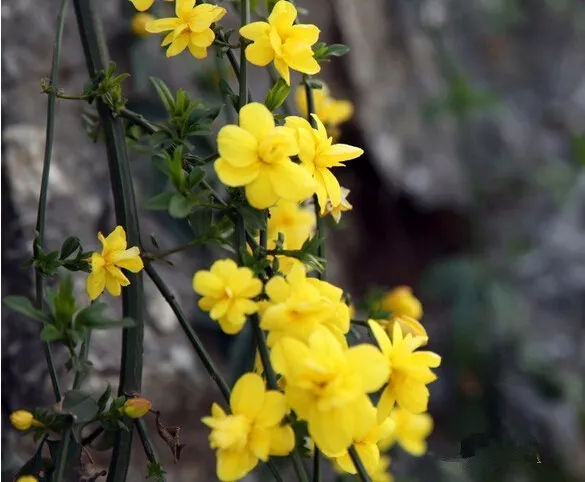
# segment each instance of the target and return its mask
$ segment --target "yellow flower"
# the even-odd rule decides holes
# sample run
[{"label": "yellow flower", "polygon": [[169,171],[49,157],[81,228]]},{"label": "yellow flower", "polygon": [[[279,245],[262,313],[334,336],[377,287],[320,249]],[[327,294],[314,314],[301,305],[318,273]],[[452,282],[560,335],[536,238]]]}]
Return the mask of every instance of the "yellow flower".
[{"label": "yellow flower", "polygon": [[143,36],[147,34],[146,25],[155,18],[151,15],[146,13],[138,13],[133,16],[131,20],[131,29],[134,34],[138,36]]},{"label": "yellow flower", "polygon": [[220,180],[225,184],[232,187],[245,186],[246,197],[251,205],[258,209],[264,209],[277,203],[281,198],[291,201],[302,201],[314,192],[315,184],[308,172],[299,165],[294,163],[289,157],[299,153],[294,131],[286,127],[275,127],[273,115],[262,103],[249,103],[240,110],[239,125],[227,125],[220,130],[217,139],[218,149],[220,156],[215,162],[214,166]]},{"label": "yellow flower", "polygon": [[154,0],[129,0],[134,6],[138,11],[142,12],[147,10],[151,7],[154,2]]},{"label": "yellow flower", "polygon": [[41,422],[35,419],[32,413],[26,410],[18,410],[11,413],[9,417],[11,423],[15,429],[22,431],[28,430],[33,426],[42,426]]},{"label": "yellow flower", "polygon": [[345,344],[344,334],[348,332],[350,324],[349,308],[342,300],[342,290],[326,282],[313,278],[307,278],[305,267],[300,263],[293,266],[286,277],[276,276],[270,279],[266,285],[265,290],[270,302],[262,311],[260,327],[269,331],[267,341],[270,347],[279,339],[285,336],[291,337],[304,342],[308,342],[310,336],[318,326],[324,326],[337,338],[339,342]]},{"label": "yellow flower", "polygon": [[274,60],[274,66],[284,80],[290,85],[290,69],[312,75],[320,72],[320,66],[314,58],[311,46],[317,42],[320,31],[314,24],[294,24],[297,14],[297,10],[291,2],[280,0],[275,5],[269,17],[267,22],[253,22],[240,28],[240,35],[254,42],[247,46],[245,51],[247,60],[253,64],[264,67]]},{"label": "yellow flower", "polygon": [[406,286],[400,286],[391,290],[382,298],[381,303],[382,309],[392,312],[392,316],[402,316],[404,315],[419,320],[423,317],[423,310],[421,302],[414,296],[410,287]]},{"label": "yellow flower", "polygon": [[370,475],[373,482],[393,482],[394,480],[393,476],[389,472],[388,470],[392,459],[388,456],[381,456],[378,465],[374,471]]},{"label": "yellow flower", "polygon": [[[338,100],[331,97],[330,92],[327,86],[323,85],[322,89],[313,89],[313,94],[315,113],[321,120],[328,129],[335,128],[340,124],[348,120],[352,117],[354,109],[353,105],[350,101],[344,100]],[[302,84],[298,86],[295,95],[295,100],[298,109],[303,117],[307,117],[308,113],[306,93],[306,87]]]},{"label": "yellow flower", "polygon": [[210,27],[212,23],[219,21],[226,13],[225,8],[209,4],[202,4],[195,6],[195,0],[176,0],[175,9],[176,17],[165,18],[154,20],[146,25],[146,30],[151,33],[169,32],[162,41],[162,46],[169,46],[166,52],[167,57],[175,56],[187,48],[194,57],[200,59],[207,57],[207,49],[215,41],[215,34]]},{"label": "yellow flower", "polygon": [[330,199],[327,202],[325,206],[325,214],[331,214],[337,224],[341,218],[341,213],[352,210],[353,206],[349,202],[347,199],[350,190],[342,186],[340,188],[340,203],[334,206]]},{"label": "yellow flower", "polygon": [[232,334],[238,333],[246,322],[246,315],[254,313],[258,310],[257,303],[251,299],[258,296],[262,290],[262,282],[258,279],[253,277],[252,271],[245,267],[239,267],[232,259],[225,259],[214,262],[209,271],[203,270],[196,272],[193,279],[193,290],[203,296],[199,301],[199,306],[202,310],[210,312],[210,318],[218,321],[221,328],[225,333]]},{"label": "yellow flower", "polygon": [[300,419],[307,421],[309,433],[318,448],[330,454],[341,453],[349,447],[364,418],[362,414],[364,407],[371,403],[366,393],[377,391],[388,379],[388,366],[379,350],[371,345],[360,345],[345,349],[330,331],[319,326],[311,335],[306,344],[292,337],[284,337],[275,344],[271,351],[271,360],[275,371],[283,375],[285,380],[285,394],[288,402]]},{"label": "yellow flower", "polygon": [[120,268],[126,269],[131,272],[136,273],[142,270],[144,266],[140,254],[139,248],[135,246],[127,249],[126,233],[122,226],[117,226],[112,233],[105,237],[99,232],[97,236],[103,246],[101,254],[97,252],[93,253],[90,259],[92,270],[86,281],[86,290],[91,300],[95,300],[106,289],[112,296],[119,296],[121,293],[121,287],[131,284]]},{"label": "yellow flower", "polygon": [[122,410],[124,414],[133,419],[140,418],[148,413],[151,408],[152,404],[149,400],[144,398],[137,397],[128,399],[123,405]]},{"label": "yellow flower", "polygon": [[[380,461],[380,450],[377,443],[382,439],[387,438],[390,434],[394,424],[388,419],[381,423],[377,423],[377,418],[376,409],[370,404],[364,406],[360,414],[361,420],[354,435],[353,444],[368,474],[372,475],[378,468]],[[346,472],[353,474],[358,473],[348,452],[345,450],[342,454],[333,455],[340,468]]]},{"label": "yellow flower", "polygon": [[35,476],[29,475],[23,475],[25,476],[21,476],[16,479],[16,482],[38,482],[38,480]]},{"label": "yellow flower", "polygon": [[382,440],[380,440],[379,446],[381,450],[387,450],[397,441],[406,451],[415,456],[421,456],[426,452],[427,448],[426,439],[433,429],[433,421],[429,413],[415,414],[399,407],[395,407],[386,420],[391,422],[392,428]]},{"label": "yellow flower", "polygon": [[363,149],[344,144],[333,144],[332,138],[328,137],[325,127],[319,118],[315,114],[311,115],[317,124],[317,129],[313,129],[311,125],[306,119],[296,116],[288,116],[285,120],[285,126],[295,130],[297,135],[299,150],[299,157],[303,166],[311,173],[317,183],[316,192],[321,210],[321,214],[325,214],[327,201],[330,200],[332,205],[337,207],[341,202],[341,188],[335,176],[331,173],[330,168],[344,166],[343,162],[360,157],[363,153]]},{"label": "yellow flower", "polygon": [[291,452],[295,443],[294,433],[290,425],[280,425],[281,421],[289,411],[284,395],[276,390],[265,390],[264,383],[259,375],[252,373],[246,373],[236,383],[231,394],[230,401],[231,414],[226,414],[220,406],[214,403],[212,407],[212,415],[201,420],[212,429],[209,439],[211,448],[217,450],[217,475],[221,481],[234,481],[243,477],[256,466],[258,460],[267,461],[270,455],[283,456]]},{"label": "yellow flower", "polygon": [[369,319],[369,325],[386,359],[386,363],[390,371],[390,379],[378,402],[378,420],[384,420],[390,413],[396,402],[401,407],[413,413],[421,413],[427,410],[429,394],[427,384],[433,382],[437,378],[430,368],[439,367],[441,360],[440,356],[430,351],[414,351],[426,341],[423,337],[414,337],[409,333],[403,336],[400,324],[394,324],[392,342],[382,327],[375,321]]}]

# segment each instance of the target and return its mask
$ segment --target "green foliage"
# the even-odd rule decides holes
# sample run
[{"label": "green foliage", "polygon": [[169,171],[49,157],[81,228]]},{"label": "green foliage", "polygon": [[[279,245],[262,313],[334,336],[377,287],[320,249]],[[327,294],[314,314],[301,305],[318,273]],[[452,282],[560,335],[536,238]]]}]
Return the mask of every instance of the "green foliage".
[{"label": "green foliage", "polygon": [[159,462],[153,462],[148,462],[147,470],[147,474],[146,479],[155,482],[164,482],[165,479],[164,476],[166,473],[162,466]]},{"label": "green foliage", "polygon": [[290,92],[290,86],[281,78],[279,78],[269,91],[264,102],[266,106],[271,112],[279,108],[284,102],[288,96]]},{"label": "green foliage", "polygon": [[74,421],[77,423],[86,423],[92,421],[98,413],[99,409],[98,405],[91,396],[80,390],[71,390],[65,394],[62,405],[62,411],[72,416]]},{"label": "green foliage", "polygon": [[127,101],[122,92],[121,83],[131,75],[127,73],[116,74],[116,63],[110,62],[106,70],[99,72],[85,87],[83,95],[90,103],[96,98],[101,98],[114,115],[119,115],[121,111],[125,106]]},{"label": "green foliage", "polygon": [[317,62],[321,63],[325,61],[330,61],[329,57],[341,57],[349,52],[349,47],[343,44],[331,44],[329,45],[323,42],[319,42],[313,46],[314,57]]},{"label": "green foliage", "polygon": [[25,265],[32,266],[45,276],[51,276],[55,275],[58,269],[62,267],[70,271],[81,271],[90,272],[91,268],[88,259],[92,252],[84,252],[79,239],[76,237],[69,237],[63,243],[59,251],[52,251],[46,254],[37,239],[35,242],[35,255]]}]

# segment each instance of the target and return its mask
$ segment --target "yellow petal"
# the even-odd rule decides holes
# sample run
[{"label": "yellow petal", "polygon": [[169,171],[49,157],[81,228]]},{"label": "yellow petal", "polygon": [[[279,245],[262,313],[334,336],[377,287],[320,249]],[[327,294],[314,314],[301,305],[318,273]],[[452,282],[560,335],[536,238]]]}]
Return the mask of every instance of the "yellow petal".
[{"label": "yellow petal", "polygon": [[238,480],[242,478],[255,467],[258,461],[257,457],[246,449],[243,450],[217,450],[217,475],[219,480],[228,482]]},{"label": "yellow petal", "polygon": [[266,172],[260,171],[257,177],[250,183],[245,186],[246,197],[251,206],[257,209],[265,209],[275,204],[279,198],[273,188],[271,180]]},{"label": "yellow petal", "polygon": [[215,38],[215,34],[210,28],[206,28],[206,29],[200,32],[191,32],[190,37],[190,45],[197,47],[204,47],[202,48],[208,47],[212,44]]},{"label": "yellow petal", "polygon": [[269,429],[262,427],[254,426],[254,427],[250,434],[249,439],[249,444],[250,448],[256,457],[265,462],[268,458],[270,450],[270,433]]},{"label": "yellow petal", "polygon": [[207,48],[205,47],[200,47],[196,46],[189,42],[188,47],[189,51],[194,58],[199,59],[203,59],[207,57]]},{"label": "yellow petal", "polygon": [[275,276],[269,280],[265,287],[266,294],[268,295],[271,301],[280,303],[286,300],[290,295],[290,288],[288,284],[284,278],[280,276]]},{"label": "yellow petal", "polygon": [[154,33],[158,33],[166,31],[173,30],[178,27],[181,23],[180,19],[176,18],[163,18],[154,20],[146,24],[145,28],[147,32]]},{"label": "yellow petal", "polygon": [[254,135],[244,128],[234,125],[225,125],[219,132],[217,138],[218,149],[220,156],[231,164],[236,167],[244,167],[258,162],[258,143]]},{"label": "yellow petal", "polygon": [[320,65],[315,59],[311,47],[305,44],[286,42],[283,46],[283,57],[290,68],[311,75],[318,73],[321,69]]},{"label": "yellow petal", "polygon": [[346,352],[346,356],[351,366],[360,373],[363,385],[364,391],[368,393],[378,390],[387,382],[390,371],[389,363],[379,350],[370,345],[362,344],[351,348]]},{"label": "yellow petal", "polygon": [[127,246],[125,229],[121,226],[117,226],[103,241],[104,245],[104,256],[106,252],[108,253],[125,250]]},{"label": "yellow petal", "polygon": [[137,10],[142,12],[147,10],[151,7],[154,2],[154,0],[130,0],[136,9]]},{"label": "yellow petal", "polygon": [[144,267],[143,262],[139,254],[140,252],[138,247],[134,247],[118,253],[112,257],[112,261],[115,265],[128,270],[134,273],[141,271]]},{"label": "yellow petal", "polygon": [[209,313],[210,319],[217,320],[223,317],[227,312],[230,306],[230,299],[225,298],[216,302],[213,306]]},{"label": "yellow petal", "polygon": [[281,393],[275,390],[270,390],[265,393],[262,406],[256,418],[256,424],[263,427],[271,427],[280,423],[280,422],[289,411],[285,396]]},{"label": "yellow petal", "polygon": [[292,39],[296,42],[300,42],[305,43],[308,45],[312,45],[317,42],[319,35],[320,31],[315,25],[309,24],[298,24],[293,26],[289,32],[288,42]]},{"label": "yellow petal", "polygon": [[271,45],[267,38],[266,40],[258,40],[251,44],[247,46],[245,51],[246,55],[246,59],[251,63],[258,66],[263,67],[269,64],[274,58],[274,50]]},{"label": "yellow petal", "polygon": [[260,166],[258,162],[244,167],[236,167],[222,158],[218,158],[214,164],[214,168],[221,182],[228,186],[234,187],[246,185],[250,183],[256,179],[260,171]]},{"label": "yellow petal", "polygon": [[230,397],[230,406],[234,414],[239,414],[244,415],[253,421],[261,409],[265,394],[265,389],[264,382],[258,374],[254,373],[246,373],[239,378],[232,391]]},{"label": "yellow petal", "polygon": [[174,39],[175,38],[174,31],[170,32],[162,39],[161,46],[164,47],[170,44]]},{"label": "yellow petal", "polygon": [[121,286],[120,281],[113,276],[108,272],[106,272],[105,277],[105,287],[108,292],[113,296],[120,296],[121,292]]},{"label": "yellow petal", "polygon": [[190,37],[189,33],[185,32],[175,38],[167,49],[166,54],[167,57],[171,57],[180,54],[186,48],[189,43]]},{"label": "yellow petal", "polygon": [[176,0],[175,5],[175,14],[179,17],[183,14],[187,13],[194,8],[196,1],[197,0]]},{"label": "yellow petal", "polygon": [[122,286],[126,286],[130,284],[130,282],[121,270],[115,266],[111,265],[106,265],[106,269],[107,275],[112,277],[118,281]]},{"label": "yellow petal", "polygon": [[241,36],[249,40],[253,41],[257,41],[263,37],[267,37],[270,31],[270,25],[265,22],[256,21],[258,22],[252,22],[240,28],[239,32]]},{"label": "yellow petal", "polygon": [[238,296],[249,298],[252,298],[260,294],[262,290],[262,283],[258,278],[254,278],[247,284],[245,288],[241,289],[238,293]]},{"label": "yellow petal", "polygon": [[105,287],[106,279],[106,273],[105,269],[100,269],[89,274],[86,280],[86,290],[90,299],[92,301],[99,297],[103,291]]},{"label": "yellow petal", "polygon": [[283,37],[290,31],[297,16],[297,11],[295,7],[291,2],[283,0],[279,0],[275,5],[268,19],[268,23],[276,28],[280,36]]},{"label": "yellow petal", "polygon": [[245,318],[241,321],[237,323],[232,323],[228,318],[224,316],[217,320],[223,332],[229,335],[233,335],[239,333],[243,327],[245,323]]},{"label": "yellow petal", "polygon": [[96,252],[93,252],[91,258],[90,257],[91,268],[93,272],[97,271],[102,268],[105,264],[105,260],[102,255]]},{"label": "yellow petal", "polygon": [[205,296],[211,296],[219,299],[224,293],[224,283],[218,276],[208,271],[202,270],[197,272],[196,272],[193,278],[193,288],[196,293]]},{"label": "yellow petal", "polygon": [[325,168],[321,168],[320,171],[325,184],[325,186],[329,200],[330,200],[333,206],[339,205],[341,201],[341,189],[339,183],[336,178],[329,169]]},{"label": "yellow petal", "polygon": [[293,449],[295,445],[295,437],[293,429],[288,425],[274,427],[270,431],[270,455],[283,456],[288,455]]},{"label": "yellow petal", "polygon": [[308,171],[299,165],[288,160],[271,166],[269,172],[272,185],[275,192],[281,197],[291,201],[302,201],[308,198],[315,190],[315,184],[311,176]]},{"label": "yellow petal", "polygon": [[275,126],[273,115],[264,105],[256,102],[245,105],[239,112],[239,124],[244,130],[253,135],[256,140],[260,141],[265,137],[272,132]]},{"label": "yellow petal", "polygon": [[313,410],[308,422],[309,433],[315,442],[318,448],[325,452],[334,454],[342,452],[347,449],[352,442],[356,414],[351,409],[334,409],[323,411]]},{"label": "yellow petal", "polygon": [[380,324],[373,320],[369,320],[368,324],[375,338],[378,345],[385,356],[389,357],[392,352],[392,345],[388,336]]},{"label": "yellow petal", "polygon": [[189,27],[192,32],[199,32],[208,28],[213,23],[221,19],[227,12],[225,8],[210,4],[201,4],[195,7],[194,15],[189,19]]},{"label": "yellow petal", "polygon": [[210,269],[211,272],[222,279],[224,282],[228,282],[229,280],[238,269],[237,264],[232,259],[226,258],[227,259],[216,260],[212,265]]},{"label": "yellow petal", "polygon": [[364,151],[360,148],[344,144],[334,144],[326,151],[318,156],[320,161],[324,165],[328,167],[336,166],[341,162],[354,159],[362,155]]},{"label": "yellow petal", "polygon": [[391,411],[395,404],[395,399],[390,386],[387,386],[382,393],[378,402],[377,407],[377,417],[379,424],[383,421],[389,416]]},{"label": "yellow petal", "polygon": [[288,64],[282,58],[276,57],[275,57],[274,61],[274,65],[276,69],[280,75],[287,84],[288,85],[290,85],[290,74]]}]

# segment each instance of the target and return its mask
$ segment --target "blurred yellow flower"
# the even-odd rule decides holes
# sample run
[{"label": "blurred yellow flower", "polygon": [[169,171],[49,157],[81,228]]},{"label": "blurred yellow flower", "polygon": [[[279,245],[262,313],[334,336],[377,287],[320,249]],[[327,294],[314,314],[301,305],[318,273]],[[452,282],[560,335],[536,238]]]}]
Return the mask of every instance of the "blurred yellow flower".
[{"label": "blurred yellow flower", "polygon": [[373,482],[392,482],[395,480],[389,470],[391,459],[389,456],[384,455],[380,457],[378,465],[375,469],[370,475]]},{"label": "blurred yellow flower", "polygon": [[285,127],[291,128],[296,132],[299,149],[299,157],[302,164],[316,181],[316,192],[322,215],[325,213],[328,199],[334,207],[341,203],[341,188],[338,181],[329,169],[333,167],[344,167],[343,162],[357,158],[363,154],[363,149],[345,144],[333,144],[332,138],[328,137],[325,127],[319,118],[313,114],[312,116],[318,126],[315,130],[306,119],[296,116],[288,116],[285,120]]},{"label": "blurred yellow flower", "polygon": [[330,454],[340,453],[348,448],[360,426],[363,416],[364,407],[371,403],[366,394],[377,390],[387,381],[389,371],[388,366],[379,350],[371,345],[362,344],[346,349],[328,329],[318,326],[310,336],[306,344],[292,337],[283,337],[273,347],[271,353],[272,364],[276,372],[282,374],[285,380],[285,394],[288,402],[299,418],[308,422],[308,432],[319,449]]},{"label": "blurred yellow flower", "polygon": [[210,26],[221,19],[227,13],[225,8],[205,3],[195,6],[196,0],[176,0],[175,9],[176,17],[163,18],[151,21],[146,26],[146,30],[151,33],[171,32],[166,35],[162,42],[162,46],[169,46],[166,52],[167,57],[178,55],[187,48],[194,57],[200,59],[207,57],[207,49],[215,41],[215,35]]},{"label": "blurred yellow flower", "polygon": [[142,12],[147,10],[153,5],[154,1],[155,0],[129,0],[134,6],[138,11]]},{"label": "blurred yellow flower", "polygon": [[131,30],[135,35],[140,36],[148,35],[148,31],[146,29],[146,25],[153,20],[155,20],[153,16],[147,13],[137,13],[132,17],[131,22]]},{"label": "blurred yellow flower", "polygon": [[217,477],[223,481],[233,481],[242,478],[257,465],[258,460],[267,461],[270,455],[283,456],[291,452],[295,443],[294,433],[290,425],[281,425],[281,421],[289,411],[284,394],[274,390],[265,390],[264,382],[258,374],[246,373],[236,383],[231,394],[230,401],[231,414],[226,414],[220,406],[213,403],[211,416],[205,417],[201,420],[212,429],[209,439],[211,448],[217,450]]},{"label": "blurred yellow flower", "polygon": [[269,298],[269,303],[262,311],[260,327],[269,331],[267,341],[270,347],[284,336],[292,337],[305,343],[318,326],[324,326],[334,335],[339,342],[345,344],[344,334],[348,332],[350,323],[349,308],[342,300],[342,290],[324,281],[307,277],[305,267],[300,263],[293,266],[286,277],[276,276],[270,279],[266,285],[265,290]]},{"label": "blurred yellow flower", "polygon": [[349,211],[353,209],[353,207],[347,199],[350,190],[342,186],[340,188],[340,202],[334,206],[330,198],[325,205],[325,214],[330,214],[338,224],[340,220],[342,211],[343,212]]},{"label": "blurred yellow flower", "polygon": [[220,180],[225,184],[232,187],[245,186],[245,191],[249,204],[258,209],[265,209],[275,204],[281,199],[292,201],[301,201],[307,198],[314,192],[315,184],[309,173],[299,165],[293,162],[290,158],[299,152],[294,130],[284,127],[276,127],[272,113],[261,103],[250,103],[241,108],[239,119],[239,126],[233,125],[224,126],[218,133],[217,142],[220,157],[216,160],[214,166]]},{"label": "blurred yellow flower", "polygon": [[247,46],[245,51],[247,60],[255,65],[265,66],[273,61],[276,69],[284,80],[290,85],[290,69],[312,75],[320,72],[320,66],[313,56],[312,45],[317,42],[320,31],[314,24],[294,24],[297,17],[297,10],[291,2],[284,0],[280,0],[275,5],[269,17],[267,22],[253,22],[240,28],[240,35],[253,42]]},{"label": "blurred yellow flower", "polygon": [[91,265],[91,272],[87,278],[86,283],[86,290],[91,300],[95,300],[106,289],[112,296],[119,296],[121,293],[121,287],[131,284],[120,268],[125,269],[133,273],[139,273],[144,267],[139,248],[135,246],[127,249],[126,232],[122,226],[118,226],[105,238],[100,231],[97,236],[103,247],[101,254],[97,252],[93,253],[90,259]]},{"label": "blurred yellow flower", "polygon": [[209,271],[201,270],[195,273],[193,280],[193,290],[202,296],[198,304],[201,309],[209,312],[212,319],[217,320],[222,330],[228,334],[234,334],[239,332],[245,323],[246,316],[256,312],[258,308],[257,303],[251,299],[258,296],[262,290],[262,282],[258,279],[253,277],[252,271],[245,267],[239,267],[232,259],[225,259],[214,262]]},{"label": "blurred yellow flower", "polygon": [[[332,97],[327,86],[323,85],[321,89],[313,89],[313,94],[315,113],[327,128],[329,130],[348,120],[352,117],[354,110],[353,104],[347,100],[339,100]],[[308,113],[306,89],[303,83],[297,87],[295,94],[295,101],[298,109],[303,117],[307,117]]]},{"label": "blurred yellow flower", "polygon": [[142,417],[148,413],[152,406],[151,402],[147,399],[139,397],[127,399],[122,408],[123,413],[129,417],[134,419]]},{"label": "blurred yellow flower", "polygon": [[413,295],[412,290],[409,286],[400,286],[391,290],[382,297],[381,304],[382,309],[388,311],[392,312],[392,316],[407,316],[419,320],[423,317],[423,310],[422,303]]},{"label": "blurred yellow flower", "polygon": [[387,450],[397,441],[406,451],[415,456],[421,456],[426,452],[427,448],[426,439],[433,429],[433,421],[431,417],[428,413],[415,414],[399,407],[394,407],[386,421],[390,422],[392,427],[383,439],[381,439],[379,445],[381,450]]},{"label": "blurred yellow flower", "polygon": [[430,351],[414,351],[426,341],[423,337],[413,337],[410,333],[403,337],[400,324],[394,324],[392,341],[381,326],[373,320],[369,320],[369,325],[386,359],[386,363],[390,371],[390,376],[388,384],[382,393],[378,405],[378,420],[385,420],[396,403],[401,407],[413,413],[421,413],[427,410],[429,391],[426,385],[432,382],[437,378],[430,368],[439,367],[441,360],[440,356]]},{"label": "blurred yellow flower", "polygon": [[[372,476],[378,468],[380,463],[380,450],[377,443],[382,439],[387,438],[391,433],[393,426],[391,421],[387,420],[381,423],[377,423],[377,417],[376,410],[371,404],[365,405],[362,409],[359,422],[356,426],[356,430],[353,439],[353,444],[367,472]],[[358,473],[348,452],[344,451],[342,454],[333,455],[340,468],[346,472],[353,474]]]},{"label": "blurred yellow flower", "polygon": [[16,482],[38,482],[38,480],[35,476],[29,475],[25,475],[23,476],[19,476],[16,480]]},{"label": "blurred yellow flower", "polygon": [[33,426],[42,426],[41,422],[35,419],[32,413],[26,410],[18,410],[11,413],[9,417],[10,422],[16,430],[24,431],[29,429]]}]

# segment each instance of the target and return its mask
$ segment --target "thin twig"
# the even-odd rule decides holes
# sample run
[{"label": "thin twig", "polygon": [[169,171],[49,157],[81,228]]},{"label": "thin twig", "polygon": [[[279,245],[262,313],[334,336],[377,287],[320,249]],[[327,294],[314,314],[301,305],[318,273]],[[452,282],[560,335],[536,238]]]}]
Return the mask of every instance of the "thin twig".
[{"label": "thin twig", "polygon": [[[143,418],[139,418],[135,420],[135,424],[144,449],[145,454],[149,462],[155,464],[160,465],[155,449],[151,441]],[[163,474],[162,481],[166,480]]]},{"label": "thin twig", "polygon": [[349,454],[354,465],[356,469],[361,482],[371,482],[371,480],[354,446],[353,445],[348,448]]},{"label": "thin twig", "polygon": [[72,428],[70,424],[63,432],[55,464],[55,469],[54,476],[52,480],[55,482],[61,482],[65,474],[68,458],[69,450],[69,446],[72,436]]},{"label": "thin twig", "polygon": [[320,467],[320,452],[319,450],[316,446],[314,450],[313,463],[313,482],[320,482],[321,480]]},{"label": "thin twig", "polygon": [[[36,237],[33,243],[33,255],[37,256],[39,246],[42,250],[44,242],[47,197],[54,136],[56,95],[63,32],[68,0],[62,0],[58,13],[56,35],[54,45],[50,81],[52,89],[48,96],[45,147],[36,225]],[[43,346],[55,399],[59,402],[62,397],[61,390],[53,359],[51,346],[49,342],[44,342]],[[40,270],[36,269],[35,273],[36,301],[37,308],[44,311],[44,293],[43,278]]]}]

